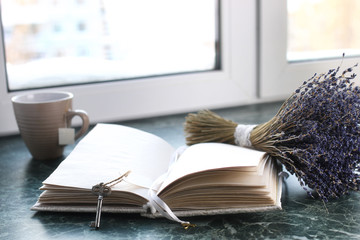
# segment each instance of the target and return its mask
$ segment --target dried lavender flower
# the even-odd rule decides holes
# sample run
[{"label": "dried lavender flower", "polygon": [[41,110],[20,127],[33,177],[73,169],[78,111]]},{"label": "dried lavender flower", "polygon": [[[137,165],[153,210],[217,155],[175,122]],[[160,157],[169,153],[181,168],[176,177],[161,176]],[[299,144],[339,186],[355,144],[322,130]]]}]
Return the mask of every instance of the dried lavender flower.
[{"label": "dried lavender flower", "polygon": [[[267,151],[271,155],[277,157],[283,164],[289,172],[296,175],[301,185],[311,188],[316,191],[321,199],[326,202],[331,198],[337,198],[354,190],[360,190],[360,177],[358,173],[360,157],[359,147],[360,143],[360,89],[351,82],[356,76],[355,74],[347,75],[354,70],[352,66],[339,74],[339,68],[330,70],[327,74],[315,75],[298,88],[289,99],[285,101],[276,116],[267,123],[257,126],[250,135],[251,142],[254,148]],[[307,190],[310,195],[311,191]]]}]

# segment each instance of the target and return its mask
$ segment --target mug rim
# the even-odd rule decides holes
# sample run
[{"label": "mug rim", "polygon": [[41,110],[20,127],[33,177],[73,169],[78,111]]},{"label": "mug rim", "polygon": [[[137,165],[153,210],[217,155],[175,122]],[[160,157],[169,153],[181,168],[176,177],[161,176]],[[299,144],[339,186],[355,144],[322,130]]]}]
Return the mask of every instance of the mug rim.
[{"label": "mug rim", "polygon": [[[17,95],[12,97],[11,100],[13,103],[24,104],[41,104],[57,102],[66,100],[74,98],[73,97],[73,93],[64,91],[50,91],[48,92],[44,92],[30,93]],[[35,98],[38,97],[38,99]]]}]

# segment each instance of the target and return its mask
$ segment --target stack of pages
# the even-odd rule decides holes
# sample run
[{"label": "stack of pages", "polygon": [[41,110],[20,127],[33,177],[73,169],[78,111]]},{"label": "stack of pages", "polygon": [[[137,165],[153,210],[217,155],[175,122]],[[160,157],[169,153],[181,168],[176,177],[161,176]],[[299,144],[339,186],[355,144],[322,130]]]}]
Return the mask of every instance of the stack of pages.
[{"label": "stack of pages", "polygon": [[151,190],[178,216],[212,215],[276,209],[281,209],[281,179],[279,178],[280,166],[263,152],[231,145],[218,143],[205,143],[193,145],[181,151],[175,149],[164,140],[152,134],[133,128],[112,124],[98,124],[82,139],[71,153],[43,183],[42,192],[37,202],[31,209],[41,211],[96,212],[97,196],[91,193],[92,186],[112,181],[130,170],[130,174],[121,182],[111,187],[112,193],[104,198],[102,211],[118,213],[139,213],[146,216],[155,216],[144,207],[148,205]]}]

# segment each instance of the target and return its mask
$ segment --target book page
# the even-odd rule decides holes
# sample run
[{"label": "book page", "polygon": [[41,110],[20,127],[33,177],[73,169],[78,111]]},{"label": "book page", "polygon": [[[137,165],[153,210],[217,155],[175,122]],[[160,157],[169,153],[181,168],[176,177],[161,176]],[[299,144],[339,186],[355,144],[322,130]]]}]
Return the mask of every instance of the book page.
[{"label": "book page", "polygon": [[126,191],[145,196],[147,191],[142,190],[138,188],[150,188],[156,178],[167,171],[169,162],[174,151],[174,148],[164,140],[152,134],[132,128],[113,124],[98,124],[82,139],[71,153],[47,179],[43,183],[44,185],[61,186],[84,189],[91,189],[93,185],[103,182],[105,183],[114,180],[129,170],[131,171],[126,180],[112,187],[112,191]]},{"label": "book page", "polygon": [[225,168],[240,167],[245,171],[256,171],[265,154],[264,152],[259,151],[227,144],[217,143],[202,143],[200,144],[192,145],[179,157],[177,161],[173,163],[168,173],[168,175],[164,181],[158,192],[160,192],[167,186],[176,180],[180,178],[193,173],[205,171],[213,169]]},{"label": "book page", "polygon": [[211,169],[206,171],[198,172],[181,177],[166,186],[158,195],[172,210],[197,209],[235,208],[244,208],[258,206],[280,206],[277,195],[277,175],[278,169],[270,157],[265,157],[260,163],[265,162],[265,166],[262,174],[257,171],[242,171],[242,167],[232,167],[222,168],[215,170]]}]

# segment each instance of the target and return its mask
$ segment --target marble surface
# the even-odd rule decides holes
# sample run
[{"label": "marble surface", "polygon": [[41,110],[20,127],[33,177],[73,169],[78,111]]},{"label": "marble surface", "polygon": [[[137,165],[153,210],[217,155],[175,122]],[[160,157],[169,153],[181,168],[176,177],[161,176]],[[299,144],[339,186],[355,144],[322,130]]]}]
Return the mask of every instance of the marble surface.
[{"label": "marble surface", "polygon": [[[0,138],[0,239],[149,239],[360,239],[360,194],[354,193],[335,201],[331,201],[325,205],[320,201],[309,198],[299,185],[296,179],[292,175],[284,182],[282,200],[283,210],[271,212],[199,217],[188,218],[196,227],[185,230],[178,224],[165,219],[148,219],[135,215],[102,214],[100,230],[93,230],[89,228],[89,223],[95,218],[94,214],[53,213],[49,212],[34,212],[29,209],[36,201],[40,193],[41,182],[53,171],[75,146],[67,146],[63,158],[51,161],[38,161],[32,159],[20,136],[10,136]],[[119,124],[135,127],[155,134],[165,139],[175,147],[183,145],[184,141],[182,126],[185,115],[170,116],[123,122]],[[227,118],[243,123],[255,124],[267,121],[276,113],[281,103],[270,103],[218,110],[216,112]]]}]

